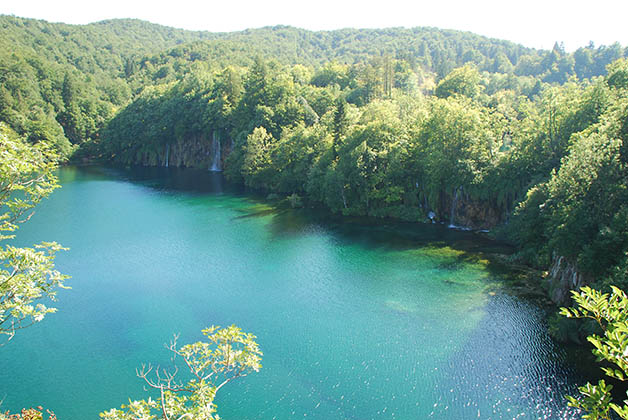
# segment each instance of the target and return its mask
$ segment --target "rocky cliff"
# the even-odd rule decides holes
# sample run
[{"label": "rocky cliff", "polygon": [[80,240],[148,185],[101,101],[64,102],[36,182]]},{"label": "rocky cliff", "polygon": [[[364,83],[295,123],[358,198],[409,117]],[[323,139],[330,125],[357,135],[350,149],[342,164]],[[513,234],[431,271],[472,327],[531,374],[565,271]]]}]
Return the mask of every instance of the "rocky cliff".
[{"label": "rocky cliff", "polygon": [[583,286],[590,283],[589,279],[579,270],[576,264],[564,257],[555,255],[552,260],[552,263],[546,278],[549,294],[553,302],[559,305],[571,305],[571,290],[578,290]]},{"label": "rocky cliff", "polygon": [[[204,169],[218,171],[222,170],[225,156],[228,155],[230,143],[222,140],[218,132],[214,132],[210,135],[201,134],[183,138],[175,139],[171,142],[164,145],[151,145],[137,149],[133,153],[127,154],[123,157],[119,156],[117,160],[129,165],[175,167],[182,167]],[[225,147],[221,144],[226,143]],[[221,150],[226,150],[222,153],[221,154]]]}]

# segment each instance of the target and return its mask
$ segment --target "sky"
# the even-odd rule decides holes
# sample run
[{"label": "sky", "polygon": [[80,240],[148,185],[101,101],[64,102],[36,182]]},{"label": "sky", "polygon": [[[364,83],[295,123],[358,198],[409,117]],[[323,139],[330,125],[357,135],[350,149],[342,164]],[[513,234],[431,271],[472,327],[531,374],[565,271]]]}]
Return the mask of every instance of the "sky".
[{"label": "sky", "polygon": [[566,51],[572,51],[593,41],[596,46],[618,42],[628,47],[628,0],[444,0],[411,0],[318,0],[305,2],[297,0],[181,0],[171,1],[149,0],[112,0],[102,1],[68,0],[0,0],[0,13],[74,24],[84,24],[112,18],[136,18],[177,28],[222,32],[276,25],[288,25],[311,30],[330,30],[344,28],[374,28],[427,26],[468,31],[494,38],[511,40],[529,47],[549,49],[557,42],[563,42]]}]

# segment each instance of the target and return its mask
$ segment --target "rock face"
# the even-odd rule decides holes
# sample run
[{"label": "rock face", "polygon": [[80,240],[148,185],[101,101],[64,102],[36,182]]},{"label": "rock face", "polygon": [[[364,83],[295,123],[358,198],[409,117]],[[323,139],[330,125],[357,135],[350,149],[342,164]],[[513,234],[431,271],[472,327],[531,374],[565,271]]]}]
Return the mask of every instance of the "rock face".
[{"label": "rock face", "polygon": [[[119,162],[129,165],[194,168],[215,171],[223,171],[225,159],[233,147],[233,141],[221,130],[213,130],[205,133],[174,139],[170,143],[155,145],[146,145],[135,150],[117,157]],[[431,223],[438,222],[458,228],[478,230],[491,229],[507,220],[508,211],[498,206],[490,200],[472,198],[461,186],[446,192],[442,191],[439,198],[433,207],[424,199],[417,209],[417,203],[406,205],[416,210],[408,220],[416,220],[422,213]],[[386,214],[383,216],[404,218],[394,214]]]},{"label": "rock face", "polygon": [[425,206],[430,212],[435,213],[437,220],[452,227],[474,229],[474,230],[491,229],[507,220],[507,211],[501,210],[489,200],[480,200],[474,199],[462,191],[462,188],[458,188],[452,195],[442,194],[437,209],[431,209]]},{"label": "rock face", "polygon": [[459,199],[456,204],[454,221],[456,226],[462,226],[474,229],[490,229],[504,222],[505,219],[503,211],[502,213],[488,202],[476,201],[468,199]]},{"label": "rock face", "polygon": [[578,290],[588,283],[587,279],[578,269],[576,264],[567,260],[565,257],[555,255],[547,277],[549,295],[554,303],[561,305],[569,305],[571,302],[570,290]]},{"label": "rock face", "polygon": [[217,170],[221,170],[223,166],[223,160],[227,153],[221,153],[220,138],[215,132],[211,136],[203,135],[192,136],[174,140],[170,143],[157,147],[143,148],[139,149],[129,158],[124,159],[124,163],[128,164],[146,166],[181,167]]},{"label": "rock face", "polygon": [[202,168],[207,169],[213,164],[212,145],[212,141],[202,136],[183,139],[180,139],[170,146],[170,156],[169,165],[177,167],[181,167]]}]

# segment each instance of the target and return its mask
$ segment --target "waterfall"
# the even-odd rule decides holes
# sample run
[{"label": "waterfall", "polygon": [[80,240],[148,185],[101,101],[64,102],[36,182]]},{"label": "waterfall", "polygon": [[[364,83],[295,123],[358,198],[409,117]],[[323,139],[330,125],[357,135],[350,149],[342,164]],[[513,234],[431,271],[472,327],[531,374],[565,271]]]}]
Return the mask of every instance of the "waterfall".
[{"label": "waterfall", "polygon": [[455,189],[454,196],[452,202],[451,210],[450,215],[450,222],[449,226],[450,228],[454,228],[456,227],[454,223],[455,221],[455,210],[458,198],[459,192],[461,189],[461,187],[459,187]]},{"label": "waterfall", "polygon": [[212,145],[211,149],[212,155],[212,162],[211,166],[209,170],[215,172],[221,172],[221,147],[220,142],[215,130],[214,129],[212,136]]},{"label": "waterfall", "polygon": [[167,168],[169,165],[169,151],[170,147],[169,142],[167,145],[165,158],[164,165]]}]

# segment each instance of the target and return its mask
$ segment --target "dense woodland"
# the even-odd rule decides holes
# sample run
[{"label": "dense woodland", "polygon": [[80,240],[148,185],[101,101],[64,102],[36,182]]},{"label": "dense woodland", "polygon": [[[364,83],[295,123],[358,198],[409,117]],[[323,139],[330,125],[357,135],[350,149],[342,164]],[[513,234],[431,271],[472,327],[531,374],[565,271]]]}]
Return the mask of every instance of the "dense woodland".
[{"label": "dense woodland", "polygon": [[[175,166],[223,170],[228,180],[283,199],[293,206],[319,206],[336,213],[487,229],[518,247],[512,261],[547,271],[545,285],[555,303],[569,304],[569,290],[588,285],[613,293],[607,296],[586,287],[574,295],[579,308],[563,311],[563,316],[595,319],[605,336],[593,335],[594,354],[620,368],[604,372],[622,382],[628,374],[624,350],[628,344],[628,297],[613,285],[628,289],[628,50],[618,44],[597,47],[591,44],[568,54],[558,42],[550,52],[466,33],[428,28],[312,32],[289,27],[273,27],[230,33],[191,32],[133,20],[115,20],[77,26],[0,15],[0,144],[2,151],[0,210],[0,240],[11,239],[19,224],[29,219],[25,213],[58,186],[53,173],[56,159],[73,162],[110,162],[128,165]],[[37,322],[54,309],[30,302],[53,294],[66,278],[54,270],[53,254],[63,248],[52,242],[34,250],[3,247],[2,261],[21,270],[0,271],[0,334],[12,335],[23,318]],[[628,407],[610,405],[609,388],[601,381],[596,388],[582,387],[583,399],[570,402],[599,418],[608,418],[609,409],[628,419]],[[258,369],[259,355],[251,335],[242,336],[255,357],[244,368]],[[135,408],[143,413],[158,408],[151,399]],[[188,345],[179,350],[172,346],[174,353],[195,356]],[[123,412],[111,409],[106,418],[127,418]],[[205,334],[215,342],[228,329]],[[20,278],[18,294],[10,288],[12,278]]]},{"label": "dense woodland", "polygon": [[289,198],[293,205],[319,205],[337,213],[442,223],[497,231],[518,245],[517,261],[550,271],[552,297],[560,303],[568,300],[568,290],[584,283],[604,287],[611,282],[626,288],[628,264],[628,148],[628,51],[618,44],[597,47],[592,44],[567,54],[559,43],[550,51],[541,51],[468,33],[427,28],[314,32],[288,27],[272,27],[232,33],[191,32],[133,20],[115,20],[80,26],[3,16],[0,20],[0,121],[31,143],[50,142],[65,159],[93,159],[129,164],[223,168],[228,180]]}]

